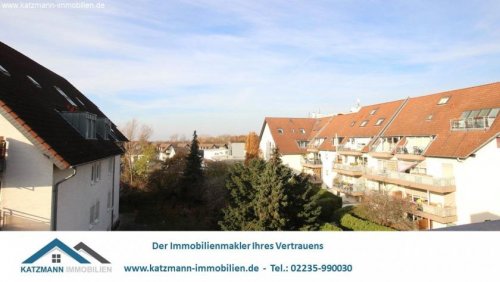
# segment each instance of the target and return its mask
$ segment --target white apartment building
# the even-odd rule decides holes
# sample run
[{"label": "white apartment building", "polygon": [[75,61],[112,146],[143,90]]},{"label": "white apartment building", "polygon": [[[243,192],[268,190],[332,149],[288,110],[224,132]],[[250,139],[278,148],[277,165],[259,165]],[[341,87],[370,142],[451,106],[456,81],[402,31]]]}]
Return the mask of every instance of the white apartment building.
[{"label": "white apartment building", "polygon": [[[303,158],[313,158],[313,164],[303,163],[294,167],[296,171],[308,172],[314,166],[314,173],[321,178],[323,186],[333,192],[358,201],[369,191],[384,191],[396,196],[405,198],[415,203],[417,210],[413,216],[421,229],[428,229],[500,219],[500,177],[496,172],[500,158],[500,123],[497,119],[500,109],[500,82],[380,104],[362,107],[356,112],[335,116],[320,130],[307,141],[309,146]],[[261,133],[261,149],[267,142],[279,147],[286,142],[272,138]]]},{"label": "white apartment building", "polygon": [[93,103],[66,80],[6,45],[0,42],[0,226],[1,230],[111,230],[119,223],[120,156],[123,152],[121,144],[127,139],[119,132],[114,124]]}]

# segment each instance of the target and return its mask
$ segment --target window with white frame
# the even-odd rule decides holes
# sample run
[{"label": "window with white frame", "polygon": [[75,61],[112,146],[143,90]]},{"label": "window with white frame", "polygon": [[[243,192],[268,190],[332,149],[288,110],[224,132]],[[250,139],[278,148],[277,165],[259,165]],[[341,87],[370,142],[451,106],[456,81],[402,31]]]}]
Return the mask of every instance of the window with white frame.
[{"label": "window with white frame", "polygon": [[444,97],[440,98],[440,99],[437,104],[440,105],[442,105],[447,104],[450,98],[451,97],[448,96]]},{"label": "window with white frame", "polygon": [[97,224],[99,221],[100,203],[100,201],[98,200],[90,207],[89,224],[92,225]]},{"label": "window with white frame", "polygon": [[385,118],[380,118],[376,121],[375,125],[378,126],[379,126],[384,122]]}]

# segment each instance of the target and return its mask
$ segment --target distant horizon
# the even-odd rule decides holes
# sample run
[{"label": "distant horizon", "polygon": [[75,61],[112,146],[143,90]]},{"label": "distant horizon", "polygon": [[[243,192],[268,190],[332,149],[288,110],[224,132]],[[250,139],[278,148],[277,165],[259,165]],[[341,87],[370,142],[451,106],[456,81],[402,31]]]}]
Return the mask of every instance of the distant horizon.
[{"label": "distant horizon", "polygon": [[100,1],[103,5],[98,8],[66,8],[28,9],[0,6],[0,22],[3,42],[65,78],[93,101],[120,127],[133,118],[152,127],[154,131],[151,140],[165,140],[174,134],[185,135],[189,140],[195,128],[201,135],[244,135],[251,131],[259,132],[265,116],[306,117],[312,112],[330,114],[349,111],[360,100],[362,106],[500,81],[500,12],[500,1],[422,1],[409,3],[405,1],[320,1],[316,2],[290,1],[204,1],[179,0],[166,2],[154,1],[138,6],[135,1]]}]

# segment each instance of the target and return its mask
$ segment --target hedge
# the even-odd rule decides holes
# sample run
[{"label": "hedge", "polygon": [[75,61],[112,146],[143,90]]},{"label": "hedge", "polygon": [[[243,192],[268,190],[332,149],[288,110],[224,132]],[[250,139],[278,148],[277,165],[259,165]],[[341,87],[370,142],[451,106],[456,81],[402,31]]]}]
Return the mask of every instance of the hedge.
[{"label": "hedge", "polygon": [[348,213],[345,213],[340,219],[340,223],[342,227],[355,231],[393,231],[394,229],[387,227],[368,221],[357,218]]},{"label": "hedge", "polygon": [[344,231],[341,228],[333,224],[329,223],[327,223],[323,224],[320,228],[320,231]]},{"label": "hedge", "polygon": [[324,190],[320,192],[319,197],[317,201],[318,206],[322,207],[321,208],[320,220],[324,222],[330,222],[332,221],[334,212],[342,207],[342,198],[335,195],[327,191]]}]

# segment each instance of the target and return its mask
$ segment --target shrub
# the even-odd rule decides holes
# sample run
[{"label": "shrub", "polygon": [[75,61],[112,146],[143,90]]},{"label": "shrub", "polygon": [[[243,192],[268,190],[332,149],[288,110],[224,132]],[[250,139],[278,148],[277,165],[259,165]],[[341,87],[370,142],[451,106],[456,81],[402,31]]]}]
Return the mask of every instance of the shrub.
[{"label": "shrub", "polygon": [[317,201],[317,205],[321,207],[321,213],[319,218],[321,221],[328,222],[332,221],[334,212],[342,207],[342,198],[331,193],[325,190],[322,190],[318,192],[319,196]]},{"label": "shrub", "polygon": [[350,212],[353,208],[353,206],[348,206],[341,208],[337,210],[333,213],[333,221],[338,223],[344,215]]},{"label": "shrub", "polygon": [[393,229],[364,220],[355,217],[348,213],[342,216],[340,220],[340,224],[344,227],[354,231],[393,231]]},{"label": "shrub", "polygon": [[339,227],[331,223],[327,223],[323,224],[320,228],[320,231],[341,231],[343,230]]}]

